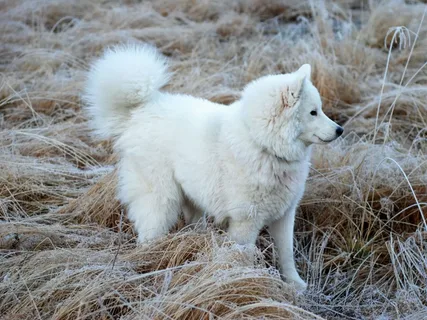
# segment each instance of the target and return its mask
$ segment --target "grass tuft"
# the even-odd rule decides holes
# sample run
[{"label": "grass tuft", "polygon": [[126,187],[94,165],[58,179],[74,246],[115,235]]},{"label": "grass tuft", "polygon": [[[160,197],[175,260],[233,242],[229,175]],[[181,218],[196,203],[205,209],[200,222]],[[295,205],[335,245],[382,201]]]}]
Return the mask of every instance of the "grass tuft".
[{"label": "grass tuft", "polygon": [[[374,1],[329,0],[315,1],[203,0],[115,1],[8,0],[0,2],[0,241],[0,313],[4,319],[258,319],[262,317],[270,319],[421,319],[427,317],[427,89],[427,30],[425,2],[396,0]],[[81,93],[88,65],[108,46],[129,41],[152,43],[169,57],[174,76],[167,90],[190,94],[226,104],[235,102],[245,84],[261,75],[294,71],[303,63],[311,63],[313,70],[312,80],[322,95],[325,112],[346,127],[345,137],[330,145],[315,148],[311,171],[296,223],[296,252],[298,267],[309,284],[309,290],[301,296],[279,278],[276,268],[276,251],[266,230],[259,236],[257,248],[237,246],[229,241],[224,233],[208,224],[184,228],[182,220],[168,236],[140,246],[135,245],[135,235],[122,207],[116,198],[115,156],[108,141],[99,141],[91,135],[81,108]]]}]

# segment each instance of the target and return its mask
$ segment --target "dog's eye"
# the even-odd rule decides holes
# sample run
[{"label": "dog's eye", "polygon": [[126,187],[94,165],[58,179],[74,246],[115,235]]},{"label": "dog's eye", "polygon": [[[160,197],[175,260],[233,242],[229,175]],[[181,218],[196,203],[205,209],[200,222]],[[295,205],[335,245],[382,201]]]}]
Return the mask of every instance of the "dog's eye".
[{"label": "dog's eye", "polygon": [[314,110],[309,113],[313,116],[317,116],[317,112],[318,111]]}]

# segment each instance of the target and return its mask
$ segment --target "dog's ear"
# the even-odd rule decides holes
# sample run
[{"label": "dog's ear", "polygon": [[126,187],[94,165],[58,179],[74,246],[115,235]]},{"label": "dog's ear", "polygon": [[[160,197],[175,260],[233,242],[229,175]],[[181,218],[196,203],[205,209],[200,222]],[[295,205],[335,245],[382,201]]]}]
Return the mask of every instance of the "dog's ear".
[{"label": "dog's ear", "polygon": [[309,80],[311,80],[311,68],[310,64],[305,64],[301,66],[296,73],[300,75],[301,77],[306,78]]},{"label": "dog's ear", "polygon": [[302,94],[304,87],[305,79],[310,80],[311,70],[311,66],[308,64],[303,64],[294,74],[295,78],[294,78],[292,83],[282,91],[282,104],[284,109],[294,107],[299,100]]},{"label": "dog's ear", "polygon": [[298,98],[299,97],[301,96],[304,85],[306,79],[310,81],[311,79],[311,66],[308,64],[304,64],[298,69],[296,73],[295,72],[296,76],[294,87],[294,89],[297,93]]},{"label": "dog's ear", "polygon": [[305,82],[305,80],[311,80],[311,66],[308,64],[304,64],[298,70],[297,69],[295,82],[293,86],[295,91],[297,92],[297,97],[301,97]]}]

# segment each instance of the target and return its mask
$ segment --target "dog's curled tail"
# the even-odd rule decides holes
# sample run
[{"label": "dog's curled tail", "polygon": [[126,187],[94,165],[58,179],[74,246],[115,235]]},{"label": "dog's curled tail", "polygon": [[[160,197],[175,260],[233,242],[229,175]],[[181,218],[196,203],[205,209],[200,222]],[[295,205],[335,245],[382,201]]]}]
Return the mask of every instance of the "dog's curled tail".
[{"label": "dog's curled tail", "polygon": [[141,106],[151,100],[156,92],[169,81],[170,75],[167,70],[166,60],[155,48],[148,45],[128,45],[114,47],[106,51],[103,56],[93,64],[88,74],[84,98],[87,110],[92,119],[92,124],[97,134],[104,138],[117,137],[126,129],[132,108]]}]

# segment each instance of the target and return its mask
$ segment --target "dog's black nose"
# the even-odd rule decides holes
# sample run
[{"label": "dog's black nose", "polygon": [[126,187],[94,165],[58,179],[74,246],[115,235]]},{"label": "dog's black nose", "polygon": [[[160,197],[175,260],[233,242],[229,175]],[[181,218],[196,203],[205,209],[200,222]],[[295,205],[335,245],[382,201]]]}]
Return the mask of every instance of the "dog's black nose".
[{"label": "dog's black nose", "polygon": [[343,129],[341,126],[338,126],[336,130],[336,134],[338,137],[341,136],[344,130]]}]

